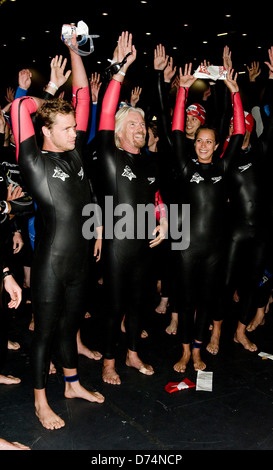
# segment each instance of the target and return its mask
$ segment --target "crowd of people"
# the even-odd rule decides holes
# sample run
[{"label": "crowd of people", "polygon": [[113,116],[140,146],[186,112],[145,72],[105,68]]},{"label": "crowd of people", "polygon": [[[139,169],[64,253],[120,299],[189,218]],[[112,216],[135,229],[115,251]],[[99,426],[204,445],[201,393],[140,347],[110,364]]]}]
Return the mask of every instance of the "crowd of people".
[{"label": "crowd of people", "polygon": [[[63,428],[66,423],[51,409],[46,392],[48,374],[54,370],[51,351],[57,352],[64,379],[64,397],[77,397],[100,404],[106,399],[101,393],[87,390],[81,385],[78,370],[78,352],[83,351],[94,360],[102,359],[102,381],[118,386],[123,382],[115,366],[120,330],[126,333],[127,346],[126,365],[146,375],[154,375],[153,366],[140,357],[139,342],[145,331],[148,299],[158,290],[161,302],[154,308],[159,315],[171,310],[171,321],[165,332],[177,335],[181,344],[181,357],[173,367],[176,372],[184,373],[191,360],[196,371],[207,368],[202,356],[202,348],[215,355],[219,351],[222,325],[228,317],[233,301],[239,301],[241,310],[233,340],[252,353],[258,348],[248,337],[248,333],[264,323],[271,297],[272,249],[271,244],[273,201],[266,179],[270,173],[273,136],[273,120],[271,111],[273,78],[273,47],[268,52],[268,76],[261,91],[256,82],[262,70],[255,61],[248,68],[247,100],[242,98],[229,47],[224,47],[222,59],[225,75],[223,80],[206,81],[206,90],[198,102],[192,100],[192,88],[197,79],[190,63],[178,68],[161,44],[154,50],[153,73],[150,79],[149,99],[141,108],[142,88],[132,86],[130,97],[122,99],[123,84],[128,70],[138,58],[132,35],[122,31],[114,48],[111,64],[102,78],[96,71],[88,78],[83,59],[79,53],[76,33],[67,45],[69,60],[58,55],[51,60],[49,81],[39,97],[30,95],[32,77],[28,69],[18,70],[18,87],[16,92],[8,88],[6,96],[7,104],[0,112],[0,185],[1,193],[0,212],[2,283],[0,346],[0,366],[3,371],[9,343],[9,311],[22,303],[22,291],[28,291],[33,315],[31,326],[33,337],[31,352],[35,413],[43,427],[51,430]],[[104,292],[104,339],[101,352],[88,350],[81,342],[80,323],[87,310],[90,271],[99,263]],[[13,273],[16,255],[19,251],[23,275],[21,283]],[[71,75],[72,81],[71,99],[65,99],[62,88]],[[6,385],[21,382],[18,377],[0,375],[0,383]],[[17,443],[10,443],[0,439],[0,449],[26,448]],[[140,216],[142,207],[150,209]]]}]

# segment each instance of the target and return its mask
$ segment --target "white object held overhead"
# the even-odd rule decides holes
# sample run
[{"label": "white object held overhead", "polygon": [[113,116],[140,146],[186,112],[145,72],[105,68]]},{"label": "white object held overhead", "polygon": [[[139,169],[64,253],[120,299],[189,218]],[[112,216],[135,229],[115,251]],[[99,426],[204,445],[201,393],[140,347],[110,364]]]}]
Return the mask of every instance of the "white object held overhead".
[{"label": "white object held overhead", "polygon": [[[100,35],[90,35],[88,25],[82,20],[78,22],[77,27],[73,24],[63,24],[61,33],[62,39],[73,51],[82,56],[86,56],[90,54],[94,51],[94,47],[93,38],[98,38]],[[90,44],[89,50],[85,51],[73,46],[71,42],[74,32],[77,36],[77,46],[81,46],[87,43],[89,38]]]},{"label": "white object held overhead", "polygon": [[196,70],[193,75],[197,78],[205,79],[209,79],[215,81],[219,79],[225,80],[227,77],[227,70],[222,66],[206,66],[200,65]]}]

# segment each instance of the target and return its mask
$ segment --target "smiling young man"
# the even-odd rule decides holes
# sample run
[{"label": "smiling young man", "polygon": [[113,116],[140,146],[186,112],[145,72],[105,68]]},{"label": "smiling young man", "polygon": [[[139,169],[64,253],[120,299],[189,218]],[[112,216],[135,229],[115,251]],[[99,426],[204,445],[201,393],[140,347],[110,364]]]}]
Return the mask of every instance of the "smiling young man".
[{"label": "smiling young man", "polygon": [[[34,386],[35,413],[43,426],[50,430],[62,428],[66,422],[52,410],[47,401],[46,387],[53,342],[56,342],[65,381],[65,398],[79,397],[88,401],[102,403],[105,399],[100,393],[87,391],[80,383],[78,373],[78,357],[76,337],[81,316],[84,312],[90,243],[82,234],[82,227],[85,220],[82,214],[84,206],[92,201],[89,182],[85,174],[81,154],[88,122],[90,97],[88,81],[82,59],[76,52],[69,48],[71,59],[73,95],[73,104],[57,98],[45,102],[33,97],[18,98],[12,105],[12,121],[18,160],[24,180],[36,203],[42,219],[42,228],[39,232],[39,241],[34,253],[31,276],[32,301],[35,325],[31,356]],[[42,150],[38,145],[31,117],[36,112],[43,138]],[[67,80],[68,72],[64,76],[57,60],[56,67],[59,71],[62,84]],[[56,83],[49,82],[46,91],[54,93],[58,87]],[[73,37],[74,46],[77,40]]]}]

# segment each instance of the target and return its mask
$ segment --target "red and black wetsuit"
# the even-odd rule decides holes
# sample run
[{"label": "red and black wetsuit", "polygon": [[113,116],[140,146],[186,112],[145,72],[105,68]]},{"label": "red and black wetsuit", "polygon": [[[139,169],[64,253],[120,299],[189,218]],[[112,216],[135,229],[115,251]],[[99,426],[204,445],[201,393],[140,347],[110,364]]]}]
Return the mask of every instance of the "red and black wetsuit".
[{"label": "red and black wetsuit", "polygon": [[[105,225],[103,250],[104,262],[104,286],[106,290],[105,329],[105,346],[104,357],[109,360],[114,358],[122,317],[126,312],[126,330],[129,350],[136,351],[141,331],[141,315],[144,311],[151,266],[151,250],[148,239],[152,239],[152,228],[149,232],[147,223],[140,226],[140,220],[137,216],[137,209],[142,204],[155,206],[155,198],[159,188],[157,169],[155,162],[145,151],[139,154],[133,154],[116,147],[114,139],[115,119],[115,114],[119,100],[121,83],[112,79],[104,95],[101,112],[98,136],[98,162],[103,182],[103,194],[109,197],[113,204],[113,212],[105,210]],[[107,233],[106,225],[113,214],[113,233]],[[123,208],[126,212],[126,221],[124,213],[117,211]]]},{"label": "red and black wetsuit", "polygon": [[20,168],[28,190],[34,198],[43,221],[43,229],[39,236],[39,243],[35,250],[31,274],[32,302],[35,322],[35,326],[32,355],[35,388],[39,389],[44,388],[49,366],[51,344],[56,331],[60,333],[57,341],[62,367],[72,369],[77,367],[77,356],[76,333],[79,326],[80,315],[84,308],[85,282],[87,277],[88,265],[89,242],[82,236],[82,227],[85,220],[82,214],[83,207],[91,201],[90,185],[85,175],[81,155],[81,150],[88,122],[89,106],[89,88],[73,89],[73,100],[75,108],[77,128],[77,136],[75,150],[57,153],[46,151],[41,151],[38,147],[31,118],[31,114],[36,112],[36,102],[30,97],[20,98],[14,101],[12,108],[12,122]]},{"label": "red and black wetsuit", "polygon": [[[178,170],[177,201],[186,204],[190,204],[190,243],[187,249],[172,252],[175,266],[175,273],[177,281],[177,287],[179,311],[182,315],[179,323],[181,327],[182,343],[188,344],[194,339],[202,342],[207,331],[207,323],[216,303],[215,295],[219,290],[219,283],[221,276],[221,265],[225,249],[226,202],[227,198],[226,183],[227,171],[233,158],[241,147],[245,130],[243,110],[239,93],[232,94],[234,117],[234,134],[230,140],[223,159],[219,159],[210,163],[201,163],[191,157],[188,152],[184,134],[185,106],[187,92],[184,88],[180,87],[176,103],[172,127],[174,153]],[[194,331],[194,313],[196,309],[197,313]],[[183,222],[180,216],[179,225]]]}]

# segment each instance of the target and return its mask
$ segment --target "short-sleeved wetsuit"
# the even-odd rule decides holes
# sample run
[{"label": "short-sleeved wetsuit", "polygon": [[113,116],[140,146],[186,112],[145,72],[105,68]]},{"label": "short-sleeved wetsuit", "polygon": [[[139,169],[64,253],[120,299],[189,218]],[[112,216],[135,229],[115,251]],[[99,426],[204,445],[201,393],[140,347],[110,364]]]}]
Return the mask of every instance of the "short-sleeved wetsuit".
[{"label": "short-sleeved wetsuit", "polygon": [[[190,204],[190,243],[187,249],[172,252],[174,260],[178,291],[177,300],[181,317],[178,322],[181,326],[182,343],[188,344],[194,339],[202,342],[207,329],[207,324],[216,302],[215,295],[218,291],[221,272],[221,265],[225,248],[225,223],[227,194],[226,189],[226,175],[232,158],[240,148],[245,130],[244,123],[244,117],[239,93],[232,94],[235,132],[231,139],[225,153],[225,157],[209,163],[201,163],[197,160],[191,158],[188,152],[184,134],[185,104],[188,90],[180,87],[176,103],[172,127],[174,152],[179,170],[179,183],[177,187],[177,201],[186,204]],[[194,324],[194,313],[196,309],[196,320]],[[181,217],[178,224],[182,224]]]},{"label": "short-sleeved wetsuit", "polygon": [[89,87],[76,89],[73,86],[73,98],[77,127],[76,147],[73,151],[59,152],[41,151],[38,147],[30,115],[36,111],[35,101],[30,97],[22,98],[15,100],[12,107],[12,123],[16,144],[18,160],[24,180],[37,205],[43,221],[43,230],[39,237],[39,242],[34,254],[31,284],[35,326],[32,355],[35,388],[39,389],[44,388],[50,359],[50,348],[54,336],[59,329],[57,343],[62,367],[72,369],[77,367],[77,355],[76,334],[83,307],[88,266],[89,241],[82,236],[82,228],[84,221],[82,213],[83,207],[91,201],[89,182],[85,175],[81,155],[81,149],[88,121],[89,105]]}]

